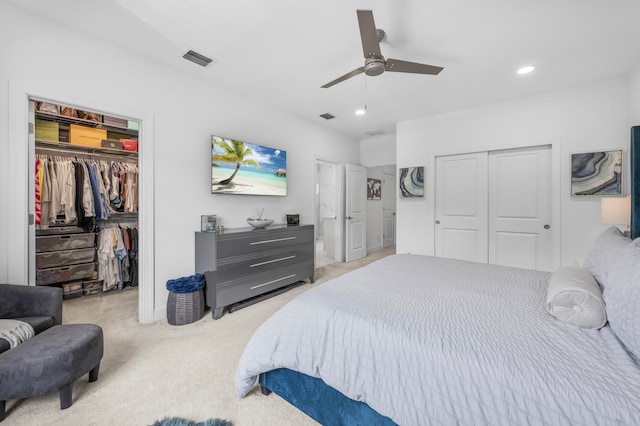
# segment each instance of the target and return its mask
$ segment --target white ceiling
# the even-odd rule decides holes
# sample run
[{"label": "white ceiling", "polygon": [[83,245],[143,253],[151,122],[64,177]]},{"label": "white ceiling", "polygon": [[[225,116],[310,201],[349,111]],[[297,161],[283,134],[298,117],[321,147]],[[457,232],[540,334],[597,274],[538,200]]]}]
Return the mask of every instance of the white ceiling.
[{"label": "white ceiling", "polygon": [[[366,132],[382,130],[391,134],[399,121],[626,75],[640,60],[640,0],[328,0],[317,1],[287,0],[100,0],[7,0],[17,6],[134,51],[139,54],[258,101],[285,110],[359,139],[366,139]],[[356,13],[357,9],[372,9],[377,27],[385,30],[388,38],[380,44],[384,57],[441,66],[445,69],[437,76],[394,73],[388,72],[376,77],[358,76],[327,89],[320,86],[362,65],[364,61]],[[190,48],[218,61],[205,69],[185,60],[181,56]],[[536,72],[525,76],[516,75],[516,69],[525,64],[536,65]],[[356,116],[353,111],[367,103],[366,116]],[[318,116],[326,112],[336,115],[335,119],[327,121]]]}]

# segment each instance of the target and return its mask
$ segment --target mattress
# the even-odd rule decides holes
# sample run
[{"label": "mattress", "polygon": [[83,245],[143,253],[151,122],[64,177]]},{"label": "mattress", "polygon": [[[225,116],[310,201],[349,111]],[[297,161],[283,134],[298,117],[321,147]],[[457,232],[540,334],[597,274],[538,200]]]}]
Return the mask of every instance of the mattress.
[{"label": "mattress", "polygon": [[364,402],[377,412],[399,424],[521,424],[534,423],[557,424],[640,424],[640,366],[607,325],[600,330],[584,329],[558,321],[545,311],[545,301],[550,273],[417,255],[390,256],[309,290],[286,305],[263,324],[249,341],[237,368],[236,389],[240,397],[252,389],[260,373],[284,367],[320,379],[349,398]]}]

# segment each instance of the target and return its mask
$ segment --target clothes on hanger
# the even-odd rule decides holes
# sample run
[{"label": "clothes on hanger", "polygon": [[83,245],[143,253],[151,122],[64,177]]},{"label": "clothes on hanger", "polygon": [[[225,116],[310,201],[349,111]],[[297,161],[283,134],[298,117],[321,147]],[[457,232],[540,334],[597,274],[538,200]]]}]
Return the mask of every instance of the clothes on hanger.
[{"label": "clothes on hanger", "polygon": [[77,224],[90,231],[96,221],[109,219],[110,215],[117,212],[128,213],[137,213],[138,209],[137,187],[138,183],[138,165],[126,162],[75,158],[39,154],[36,159],[36,186],[35,190],[36,204],[36,221],[37,229],[47,229],[52,223]]},{"label": "clothes on hanger", "polygon": [[125,286],[137,286],[138,282],[137,271],[137,224],[129,223],[122,223],[118,224],[110,223],[103,223],[98,226],[97,248],[98,256],[98,279],[103,280],[103,291],[108,291],[116,289],[121,289]]}]

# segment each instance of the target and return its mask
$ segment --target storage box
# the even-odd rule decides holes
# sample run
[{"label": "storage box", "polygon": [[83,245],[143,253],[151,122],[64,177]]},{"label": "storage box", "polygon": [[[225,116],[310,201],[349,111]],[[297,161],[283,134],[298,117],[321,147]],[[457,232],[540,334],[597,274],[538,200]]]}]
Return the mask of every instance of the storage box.
[{"label": "storage box", "polygon": [[68,283],[62,284],[63,292],[63,299],[69,299],[82,296],[83,294],[82,282],[72,282]]},{"label": "storage box", "polygon": [[95,240],[95,233],[84,233],[82,234],[75,234],[43,236],[38,236],[36,239],[36,253],[86,248],[93,248]]},{"label": "storage box", "polygon": [[135,139],[119,139],[122,144],[122,149],[126,151],[132,151],[137,152],[138,150],[138,141]]},{"label": "storage box", "polygon": [[68,281],[75,280],[90,279],[94,277],[96,265],[95,263],[86,263],[52,268],[36,269],[36,285],[45,285]]},{"label": "storage box", "polygon": [[122,143],[118,141],[106,140],[102,140],[102,147],[105,148],[115,149],[122,150]]},{"label": "storage box", "polygon": [[139,123],[136,121],[134,121],[128,120],[127,124],[127,128],[131,130],[139,130]]},{"label": "storage box", "polygon": [[66,265],[78,264],[92,262],[94,261],[95,251],[94,247],[81,249],[36,253],[36,268],[48,268]]},{"label": "storage box", "polygon": [[120,118],[104,115],[103,118],[103,124],[107,125],[108,126],[121,128],[126,129],[128,128],[128,120]]},{"label": "storage box", "polygon": [[46,120],[35,119],[35,138],[39,140],[52,141],[59,141],[59,123]]},{"label": "storage box", "polygon": [[37,111],[40,112],[54,115],[58,115],[60,111],[59,106],[55,104],[51,103],[43,102],[37,102]]},{"label": "storage box", "polygon": [[94,147],[102,147],[102,140],[107,138],[107,131],[103,129],[99,129],[83,126],[72,124],[69,125],[69,140],[72,145],[78,145]]},{"label": "storage box", "polygon": [[86,281],[82,283],[83,293],[84,296],[88,295],[97,294],[101,292],[102,292],[102,280],[94,280],[90,281]]}]

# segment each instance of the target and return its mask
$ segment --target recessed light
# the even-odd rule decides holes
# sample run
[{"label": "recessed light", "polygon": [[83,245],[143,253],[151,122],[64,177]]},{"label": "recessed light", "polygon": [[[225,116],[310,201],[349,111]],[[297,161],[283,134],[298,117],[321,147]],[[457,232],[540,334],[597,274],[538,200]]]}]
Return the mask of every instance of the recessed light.
[{"label": "recessed light", "polygon": [[366,111],[363,109],[359,109],[355,111],[355,114],[360,116],[365,114]]},{"label": "recessed light", "polygon": [[519,74],[526,74],[530,73],[535,70],[535,67],[530,65],[529,66],[525,66],[518,69],[517,72]]}]

